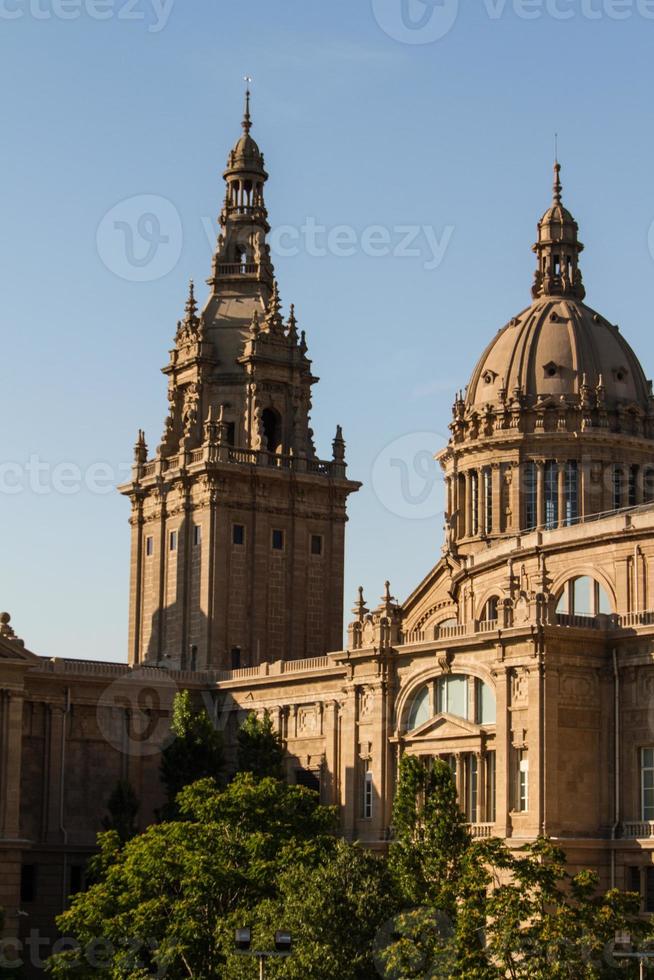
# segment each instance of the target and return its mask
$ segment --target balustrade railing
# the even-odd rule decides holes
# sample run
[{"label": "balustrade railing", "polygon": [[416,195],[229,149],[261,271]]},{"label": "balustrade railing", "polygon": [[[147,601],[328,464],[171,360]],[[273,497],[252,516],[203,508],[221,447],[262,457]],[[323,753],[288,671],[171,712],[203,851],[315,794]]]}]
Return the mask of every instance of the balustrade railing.
[{"label": "balustrade railing", "polygon": [[622,826],[622,838],[643,839],[654,837],[654,821],[637,821],[633,822],[625,822]]}]

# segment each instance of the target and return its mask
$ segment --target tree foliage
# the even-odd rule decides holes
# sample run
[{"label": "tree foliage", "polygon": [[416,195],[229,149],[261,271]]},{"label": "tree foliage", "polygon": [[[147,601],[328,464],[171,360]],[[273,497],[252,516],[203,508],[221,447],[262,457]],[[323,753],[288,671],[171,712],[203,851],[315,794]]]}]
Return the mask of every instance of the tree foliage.
[{"label": "tree foliage", "polygon": [[280,779],[284,776],[283,765],[284,749],[281,737],[274,729],[270,713],[266,710],[261,720],[255,712],[250,712],[237,733],[237,748],[238,770],[242,772],[250,772],[258,779],[269,777]]},{"label": "tree foliage", "polygon": [[266,975],[294,980],[425,980],[438,977],[444,980],[600,980],[633,974],[618,967],[611,954],[615,931],[628,931],[637,943],[649,935],[650,925],[639,918],[639,897],[614,890],[601,894],[595,873],[567,871],[563,850],[544,838],[512,851],[502,840],[473,840],[457,805],[453,777],[447,765],[403,760],[393,818],[395,837],[388,859],[336,838],[336,810],[319,805],[317,793],[270,778],[242,772],[225,788],[206,778],[182,789],[177,796],[178,818],[154,826],[123,844],[115,829],[100,836],[101,851],[94,863],[95,885],[74,898],[71,908],[57,920],[62,934],[76,938],[81,948],[54,956],[49,968],[56,977],[138,980],[147,977],[249,980],[255,964],[233,951],[234,928],[251,924],[256,948],[270,948],[276,928],[292,931],[295,949],[287,960],[270,960]]},{"label": "tree foliage", "polygon": [[105,831],[114,830],[123,843],[132,838],[138,831],[136,820],[139,808],[139,802],[129,781],[120,780],[116,785],[107,802],[108,816],[103,819],[103,827]]},{"label": "tree foliage", "polygon": [[161,814],[164,819],[171,819],[176,816],[176,797],[182,789],[201,779],[210,778],[220,782],[224,765],[223,739],[204,709],[197,711],[193,707],[190,692],[184,691],[176,694],[173,703],[171,725],[172,741],[163,749],[160,770],[161,778],[167,794],[167,803]]}]

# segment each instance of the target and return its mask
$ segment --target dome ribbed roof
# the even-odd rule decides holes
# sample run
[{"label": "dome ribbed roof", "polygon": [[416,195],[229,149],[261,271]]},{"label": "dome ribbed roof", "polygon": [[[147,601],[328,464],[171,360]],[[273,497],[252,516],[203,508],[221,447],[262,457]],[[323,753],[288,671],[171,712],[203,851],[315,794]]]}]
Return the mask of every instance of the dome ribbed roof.
[{"label": "dome ribbed roof", "polygon": [[647,411],[650,403],[650,385],[635,354],[616,326],[584,304],[572,298],[547,296],[540,298],[503,328],[486,348],[474,371],[465,397],[466,407],[478,409],[501,401],[503,392],[510,397],[519,390],[525,408],[545,399],[572,396],[575,401],[582,393],[582,386],[586,385],[593,389],[603,386],[607,406],[636,404]]}]

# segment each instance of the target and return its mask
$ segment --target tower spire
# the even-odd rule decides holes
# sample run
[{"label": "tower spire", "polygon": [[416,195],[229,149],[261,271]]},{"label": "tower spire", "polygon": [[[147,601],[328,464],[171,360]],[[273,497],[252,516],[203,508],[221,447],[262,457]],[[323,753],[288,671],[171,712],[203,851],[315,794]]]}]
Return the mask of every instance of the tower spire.
[{"label": "tower spire", "polygon": [[242,123],[242,127],[245,133],[249,134],[252,125],[250,111],[250,106],[251,94],[250,85],[252,81],[252,77],[247,74],[244,78],[246,85],[244,115]]},{"label": "tower spire", "polygon": [[534,299],[544,296],[567,296],[580,300],[584,299],[585,291],[579,266],[579,255],[584,247],[578,237],[578,226],[573,216],[562,204],[562,185],[560,175],[561,167],[556,153],[554,171],[553,197],[552,204],[538,223],[538,242],[532,247],[538,258],[538,263],[532,293]]},{"label": "tower spire", "polygon": [[554,171],[553,200],[553,205],[561,205],[562,197],[562,185],[560,177],[561,166],[557,158],[555,158]]}]

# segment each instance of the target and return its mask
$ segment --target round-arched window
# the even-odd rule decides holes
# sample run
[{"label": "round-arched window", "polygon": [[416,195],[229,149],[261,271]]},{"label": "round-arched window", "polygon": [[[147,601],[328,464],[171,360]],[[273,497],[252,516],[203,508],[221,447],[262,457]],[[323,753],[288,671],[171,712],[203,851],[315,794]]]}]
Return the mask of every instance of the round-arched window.
[{"label": "round-arched window", "polygon": [[482,622],[494,621],[498,619],[499,599],[497,596],[491,596],[486,602],[483,608],[481,618]]},{"label": "round-arched window", "polygon": [[580,576],[571,579],[563,586],[556,609],[557,614],[594,617],[600,614],[610,615],[613,611],[610,598],[605,588],[598,582],[590,576]]},{"label": "round-arched window", "polygon": [[407,730],[412,731],[430,719],[429,689],[425,686],[416,694],[411,704],[408,717]]}]

